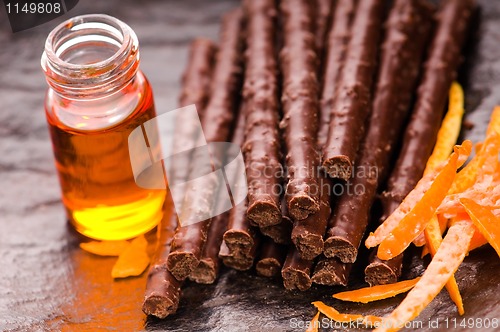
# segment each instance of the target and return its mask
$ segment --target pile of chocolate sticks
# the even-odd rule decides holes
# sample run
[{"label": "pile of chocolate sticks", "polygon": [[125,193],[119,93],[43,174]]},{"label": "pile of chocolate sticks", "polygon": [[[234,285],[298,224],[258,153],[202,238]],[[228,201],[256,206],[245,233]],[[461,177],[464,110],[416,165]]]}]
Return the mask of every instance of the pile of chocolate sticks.
[{"label": "pile of chocolate sticks", "polygon": [[[456,75],[474,7],[473,0],[444,0],[437,7],[425,0],[280,0],[244,0],[241,8],[228,13],[223,18],[219,46],[206,39],[197,39],[192,43],[188,63],[183,77],[180,106],[196,104],[207,143],[232,141],[242,147],[249,191],[247,199],[222,215],[187,226],[180,226],[170,196],[165,203],[165,215],[158,229],[158,249],[149,273],[143,309],[146,314],[163,318],[177,311],[182,283],[188,278],[198,283],[212,283],[216,280],[221,264],[239,270],[255,269],[258,274],[267,277],[281,276],[286,289],[307,290],[314,283],[326,285],[347,285],[349,275],[367,229],[379,221],[370,214],[376,198],[380,197],[384,218],[391,214],[420,179],[433,148],[446,104],[448,90]],[[382,262],[373,253],[365,270],[365,280],[372,285],[395,282],[401,273],[402,257]],[[181,116],[175,137],[189,137],[191,128]],[[187,178],[190,169],[182,169],[172,175],[181,180]],[[213,196],[213,186],[209,185],[196,195]],[[197,156],[193,154],[191,164],[196,165]]]}]

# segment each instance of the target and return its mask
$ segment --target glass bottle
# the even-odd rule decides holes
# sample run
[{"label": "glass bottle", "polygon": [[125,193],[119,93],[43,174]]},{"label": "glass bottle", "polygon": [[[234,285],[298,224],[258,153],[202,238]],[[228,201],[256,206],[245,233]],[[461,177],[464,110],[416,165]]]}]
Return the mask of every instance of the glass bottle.
[{"label": "glass bottle", "polygon": [[41,62],[49,87],[46,95],[45,108],[57,170],[62,190],[62,199],[70,222],[77,231],[91,238],[102,240],[115,240],[132,238],[155,227],[162,216],[162,207],[165,197],[165,190],[144,189],[136,185],[131,167],[128,145],[128,136],[136,128],[156,116],[150,83],[139,69],[139,47],[136,35],[128,25],[111,16],[95,14],[75,17],[57,26],[48,36]]}]

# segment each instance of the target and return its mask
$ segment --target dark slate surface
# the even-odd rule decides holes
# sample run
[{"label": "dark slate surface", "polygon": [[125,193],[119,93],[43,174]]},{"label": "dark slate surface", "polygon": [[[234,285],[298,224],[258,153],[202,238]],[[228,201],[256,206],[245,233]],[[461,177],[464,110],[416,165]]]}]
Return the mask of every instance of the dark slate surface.
[{"label": "dark slate surface", "polygon": [[[56,20],[23,32],[12,34],[7,24],[4,7],[0,6],[0,295],[0,331],[99,331],[104,330],[127,331],[301,331],[300,325],[311,319],[315,311],[309,303],[314,300],[322,300],[343,310],[349,310],[381,315],[390,311],[400,301],[401,297],[369,305],[344,305],[330,298],[333,288],[316,287],[305,293],[284,291],[280,282],[260,278],[251,273],[224,271],[217,285],[210,286],[186,285],[178,314],[163,321],[145,318],[140,309],[146,277],[113,282],[110,275],[114,258],[97,258],[78,249],[78,238],[67,225],[59,198],[59,190],[42,105],[46,87],[39,60],[47,34],[56,24],[73,15],[91,13],[108,13],[127,22],[137,31],[141,44],[142,68],[150,79],[154,88],[157,108],[160,112],[175,109],[180,74],[184,66],[189,40],[197,35],[216,39],[221,13],[237,5],[234,0],[208,1],[98,1],[82,0],[70,13]],[[468,118],[475,126],[463,136],[477,140],[482,139],[487,120],[493,106],[500,101],[500,1],[480,0],[482,8],[476,32],[468,49],[468,58],[460,80],[465,83]],[[500,263],[493,250],[485,248],[471,254],[457,273],[457,280],[465,300],[466,318],[500,318]],[[419,317],[426,331],[429,319],[440,319],[442,331],[445,317],[460,319],[446,292],[442,292]],[[422,266],[415,264],[409,276],[421,273]],[[455,330],[479,331],[459,327]],[[481,331],[495,331],[491,328]]]}]

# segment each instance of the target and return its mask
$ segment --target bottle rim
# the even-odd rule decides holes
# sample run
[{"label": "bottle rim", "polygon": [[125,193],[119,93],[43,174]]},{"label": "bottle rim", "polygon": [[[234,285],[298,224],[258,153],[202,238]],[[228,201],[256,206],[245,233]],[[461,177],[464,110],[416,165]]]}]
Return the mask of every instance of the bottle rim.
[{"label": "bottle rim", "polygon": [[[69,97],[83,98],[89,96],[98,97],[104,94],[110,94],[120,89],[134,77],[138,69],[139,59],[139,44],[135,32],[125,23],[111,16],[103,14],[88,14],[74,17],[60,24],[51,31],[46,40],[44,51],[41,58],[41,65],[49,85],[57,93]],[[79,55],[85,55],[85,43],[94,43],[94,49],[97,42],[102,47],[109,46],[116,50],[113,54],[97,61],[88,63],[76,63],[65,58],[65,53],[80,46]]]}]

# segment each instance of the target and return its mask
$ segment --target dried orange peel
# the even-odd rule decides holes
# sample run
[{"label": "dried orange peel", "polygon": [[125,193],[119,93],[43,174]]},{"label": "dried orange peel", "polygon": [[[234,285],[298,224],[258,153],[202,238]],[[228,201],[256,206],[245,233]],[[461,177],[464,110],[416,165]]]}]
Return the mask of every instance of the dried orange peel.
[{"label": "dried orange peel", "polygon": [[483,236],[495,250],[500,258],[500,218],[496,217],[490,210],[478,204],[470,199],[463,198],[460,201],[463,205],[477,229],[480,231]]},{"label": "dried orange peel", "polygon": [[464,95],[463,90],[457,82],[453,82],[449,94],[449,103],[448,110],[443,121],[438,133],[437,140],[433,151],[426,164],[425,174],[433,170],[441,163],[447,159],[452,152],[460,133],[462,120],[464,113]]},{"label": "dried orange peel", "polygon": [[[450,122],[443,124],[441,135],[423,177],[398,208],[368,238],[365,243],[368,248],[379,245],[378,258],[388,259],[400,253],[415,239],[421,240],[423,230],[426,245],[433,258],[421,278],[409,292],[401,304],[378,325],[376,331],[397,331],[408,322],[417,317],[446,285],[452,299],[456,303],[459,313],[463,314],[463,305],[454,274],[470,250],[489,243],[500,256],[500,107],[496,107],[491,118],[484,142],[476,144],[476,154],[469,163],[457,173],[472,149],[472,142],[466,141],[460,146],[455,146],[452,155],[448,156],[448,147],[456,137],[458,130],[458,118],[462,116],[458,110],[455,116],[450,115]],[[338,319],[364,319],[362,315],[343,315],[328,307],[320,309],[317,305],[319,311]],[[363,297],[351,292],[335,294],[339,299],[346,295],[358,300]],[[446,137],[445,132],[451,136]],[[363,292],[368,290],[357,290]]]},{"label": "dried orange peel", "polygon": [[90,253],[101,256],[118,256],[128,247],[130,243],[128,241],[122,240],[120,241],[92,241],[84,243],[80,243],[80,248]]},{"label": "dried orange peel", "polygon": [[306,330],[306,332],[318,332],[319,326],[319,317],[320,313],[319,310],[310,322],[308,327]]},{"label": "dried orange peel", "polygon": [[362,325],[373,326],[382,321],[381,317],[370,315],[365,316],[356,314],[346,314],[338,312],[335,308],[327,305],[320,301],[312,302],[312,303],[318,310],[320,312],[329,318],[335,321],[340,322],[346,322],[348,323],[354,321],[360,321]]},{"label": "dried orange peel", "polygon": [[385,317],[383,323],[374,331],[397,331],[407,322],[412,320],[419,315],[422,311],[437,295],[456,271],[466,255],[474,230],[471,223],[466,221],[454,223],[449,230],[431,262],[420,280],[396,309],[387,317]]},{"label": "dried orange peel", "polygon": [[124,278],[132,276],[137,276],[142,274],[146,269],[150,263],[150,259],[147,253],[147,249],[148,243],[144,236],[142,235],[133,240],[129,245],[122,253],[113,267],[111,273],[113,278]]},{"label": "dried orange peel", "polygon": [[414,278],[416,279],[407,280],[389,284],[363,288],[351,291],[343,292],[338,293],[333,295],[334,298],[345,301],[366,303],[374,301],[381,300],[393,297],[397,295],[408,291],[413,288],[420,278]]},{"label": "dried orange peel", "polygon": [[[366,244],[370,247],[380,243],[377,254],[380,259],[387,260],[393,258],[403,252],[410,244],[424,229],[447,194],[450,187],[455,179],[456,171],[467,158],[471,151],[473,144],[469,141],[464,141],[463,145],[454,147],[455,152],[451,155],[446,163],[423,177],[417,185],[393,214],[366,240]],[[383,228],[384,224],[388,226]]]},{"label": "dried orange peel", "polygon": [[[453,82],[449,93],[449,104],[447,113],[439,130],[436,143],[433,151],[426,165],[424,174],[427,174],[433,170],[448,158],[459,136],[464,112],[464,95],[463,90],[458,83]],[[428,223],[424,230],[424,235],[426,244],[425,248],[433,257],[437,251],[442,241],[442,235],[446,228],[446,223],[444,218],[435,214]],[[453,275],[446,284],[446,288],[452,300],[456,305],[460,315],[464,315],[463,301],[455,278]],[[426,250],[423,250],[423,256]]]},{"label": "dried orange peel", "polygon": [[[434,257],[442,242],[442,234],[439,223],[438,219],[435,215],[427,226],[425,230],[425,234],[427,245],[432,257]],[[456,304],[459,314],[462,315],[466,312],[464,310],[463,301],[455,277],[452,275],[448,281],[445,286],[453,302]]]}]

